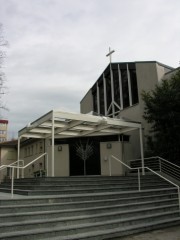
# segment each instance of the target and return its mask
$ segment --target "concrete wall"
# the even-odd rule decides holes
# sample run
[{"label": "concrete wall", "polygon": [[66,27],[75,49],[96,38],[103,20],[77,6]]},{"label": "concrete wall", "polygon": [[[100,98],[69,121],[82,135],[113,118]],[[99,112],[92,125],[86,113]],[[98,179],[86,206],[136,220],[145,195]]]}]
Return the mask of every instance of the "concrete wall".
[{"label": "concrete wall", "polygon": [[[69,176],[69,145],[67,144],[64,144],[60,145],[55,145],[54,152],[54,164],[55,168],[54,175],[57,176]],[[49,176],[52,176],[52,167],[51,163],[52,157],[52,146],[48,143],[48,139],[46,145],[47,148],[48,156],[48,168]]]},{"label": "concrete wall", "polygon": [[[108,176],[110,175],[109,160],[111,156],[112,155],[116,157],[127,164],[128,160],[132,159],[131,151],[130,150],[131,146],[132,145],[126,142],[122,143],[123,142],[102,142],[100,143],[101,167],[101,175],[104,176]],[[121,175],[123,175],[128,171],[126,167],[125,167],[121,164],[112,158],[111,163],[111,172],[112,176]]]},{"label": "concrete wall", "polygon": [[55,176],[69,176],[69,145],[67,144],[62,144],[64,145],[59,145],[55,146]]},{"label": "concrete wall", "polygon": [[[0,159],[1,165],[8,165],[16,161],[17,161],[17,152],[15,148],[3,147],[1,147],[0,152]],[[1,182],[4,178],[9,177],[10,171],[9,173],[9,169],[6,168],[0,171],[0,180]]]},{"label": "concrete wall", "polygon": [[[26,165],[27,164],[38,157],[39,156],[45,152],[44,139],[39,139],[39,140],[27,143],[28,144],[23,144],[21,147],[20,155],[20,159],[24,160],[24,164]],[[45,157],[42,157],[33,164],[32,164],[26,168],[25,167],[24,176],[29,178],[31,177],[34,177],[34,173],[40,170],[45,170]]]},{"label": "concrete wall", "polygon": [[84,97],[80,103],[80,112],[83,113],[88,113],[92,111],[93,111],[93,101],[92,90],[90,89]]}]

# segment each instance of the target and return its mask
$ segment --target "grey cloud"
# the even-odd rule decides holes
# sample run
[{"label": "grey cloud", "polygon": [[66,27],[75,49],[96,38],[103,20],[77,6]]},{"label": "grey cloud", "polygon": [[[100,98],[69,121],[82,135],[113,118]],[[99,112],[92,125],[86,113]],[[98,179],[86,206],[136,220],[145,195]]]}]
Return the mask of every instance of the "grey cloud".
[{"label": "grey cloud", "polygon": [[5,63],[5,72],[8,80],[9,94],[5,96],[4,100],[11,111],[2,115],[10,120],[10,133],[15,132],[41,115],[54,108],[63,108],[64,110],[79,111],[79,102],[86,92],[91,87],[110,61],[105,56],[110,45],[116,51],[113,55],[113,61],[129,61],[156,60],[175,67],[178,67],[179,57],[177,54],[180,50],[179,40],[180,36],[180,29],[179,25],[180,19],[179,11],[180,7],[180,0],[175,0],[171,1],[167,0],[153,0],[149,1],[139,0],[85,0],[30,0],[21,1],[17,0],[0,0],[0,21],[3,24],[5,36],[10,44]]}]

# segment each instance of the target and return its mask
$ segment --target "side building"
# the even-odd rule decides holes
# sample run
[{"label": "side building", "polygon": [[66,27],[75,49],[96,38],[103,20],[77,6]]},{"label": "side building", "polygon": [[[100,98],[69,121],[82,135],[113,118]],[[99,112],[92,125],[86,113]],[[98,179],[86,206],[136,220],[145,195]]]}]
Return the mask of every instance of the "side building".
[{"label": "side building", "polygon": [[4,142],[7,141],[7,137],[8,125],[8,120],[4,120],[0,119],[0,142]]},{"label": "side building", "polygon": [[[9,165],[16,161],[17,161],[17,140],[11,140],[13,141],[1,142],[0,145],[0,166],[7,165]],[[0,182],[6,178],[10,178],[11,172],[10,168],[2,168],[0,172]]]},{"label": "side building", "polygon": [[[123,62],[113,63],[109,64],[100,76],[92,87],[83,98],[80,103],[80,109],[81,113],[87,113],[92,112],[93,114],[105,116],[115,118],[120,118],[125,119],[130,121],[134,121],[141,122],[143,126],[144,132],[144,136],[149,135],[150,125],[143,119],[144,107],[144,103],[141,96],[142,91],[147,91],[155,89],[155,85],[161,82],[163,78],[167,78],[173,74],[176,69],[161,63],[154,61],[149,61],[147,62]],[[129,140],[132,146],[131,150],[136,158],[139,158],[140,156],[139,148],[136,148],[139,135],[135,132],[129,135]],[[145,151],[146,149],[146,142],[144,137]]]}]

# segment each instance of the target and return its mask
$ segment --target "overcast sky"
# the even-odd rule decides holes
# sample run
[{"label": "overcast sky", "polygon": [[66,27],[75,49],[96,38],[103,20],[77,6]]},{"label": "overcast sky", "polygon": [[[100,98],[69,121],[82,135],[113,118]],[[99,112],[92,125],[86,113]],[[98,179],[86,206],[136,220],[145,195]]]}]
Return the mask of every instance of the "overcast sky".
[{"label": "overcast sky", "polygon": [[49,111],[53,109],[59,109],[65,111],[79,112],[79,103],[85,94],[94,83],[110,61],[106,56],[109,46],[115,50],[112,61],[116,62],[123,61],[142,61],[155,60],[173,67],[178,67],[180,59],[180,0],[134,0],[0,0],[0,21],[3,25],[3,35],[8,41],[10,46],[7,50],[7,57],[4,63],[3,69],[6,75],[7,81],[8,92],[3,100],[9,109],[8,112],[0,110],[1,118],[5,118],[9,120],[9,138],[16,137],[19,130]]}]

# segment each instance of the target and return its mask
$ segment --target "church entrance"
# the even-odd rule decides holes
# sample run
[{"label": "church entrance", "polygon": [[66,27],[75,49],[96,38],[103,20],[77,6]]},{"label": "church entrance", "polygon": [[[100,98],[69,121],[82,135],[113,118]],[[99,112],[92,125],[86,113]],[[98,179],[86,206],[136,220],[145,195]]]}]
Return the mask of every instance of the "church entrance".
[{"label": "church entrance", "polygon": [[100,158],[100,143],[98,139],[91,137],[93,138],[82,138],[74,139],[69,143],[70,163],[70,176],[87,175],[100,175],[101,173]]}]

